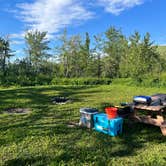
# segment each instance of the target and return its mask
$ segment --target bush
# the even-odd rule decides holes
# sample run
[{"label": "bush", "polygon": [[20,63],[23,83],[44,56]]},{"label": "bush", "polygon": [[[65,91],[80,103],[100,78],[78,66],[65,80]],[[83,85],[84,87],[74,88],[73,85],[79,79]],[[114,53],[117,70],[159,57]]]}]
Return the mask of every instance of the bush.
[{"label": "bush", "polygon": [[134,85],[137,83],[131,78],[116,78],[112,80],[112,83],[115,84],[128,85]]},{"label": "bush", "polygon": [[51,84],[51,82],[52,78],[50,76],[42,74],[40,74],[36,76],[34,83],[36,85],[47,85]]},{"label": "bush", "polygon": [[55,78],[51,81],[52,85],[106,85],[111,84],[111,79],[107,78],[99,78],[101,79],[97,78]]},{"label": "bush", "polygon": [[142,78],[141,81],[135,80],[131,78],[119,78],[113,79],[113,83],[112,81],[113,84],[118,84],[130,86],[136,86],[151,87],[165,87],[166,85],[166,73],[162,73],[160,77],[156,76],[157,77],[148,77],[147,75],[147,78]]}]

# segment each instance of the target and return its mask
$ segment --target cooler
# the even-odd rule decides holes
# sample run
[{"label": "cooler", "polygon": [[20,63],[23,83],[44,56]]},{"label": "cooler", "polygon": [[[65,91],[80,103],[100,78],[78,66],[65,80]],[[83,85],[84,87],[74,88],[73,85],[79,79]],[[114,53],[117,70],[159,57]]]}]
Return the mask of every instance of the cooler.
[{"label": "cooler", "polygon": [[119,117],[117,117],[113,119],[108,119],[106,114],[104,113],[101,113],[97,114],[93,116],[94,122],[94,129],[97,131],[107,134],[111,136],[117,136],[117,135],[122,133],[123,118]]}]

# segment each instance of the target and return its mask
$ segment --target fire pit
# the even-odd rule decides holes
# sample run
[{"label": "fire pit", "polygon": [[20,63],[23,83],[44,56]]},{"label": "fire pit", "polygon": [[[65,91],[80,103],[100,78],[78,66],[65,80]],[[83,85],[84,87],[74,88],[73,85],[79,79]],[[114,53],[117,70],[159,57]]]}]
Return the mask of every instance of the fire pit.
[{"label": "fire pit", "polygon": [[32,111],[28,108],[9,108],[5,109],[5,112],[9,114],[26,114],[31,112]]},{"label": "fire pit", "polygon": [[52,98],[52,102],[53,104],[57,104],[61,105],[66,104],[71,102],[71,99],[61,96],[57,96],[57,97]]}]

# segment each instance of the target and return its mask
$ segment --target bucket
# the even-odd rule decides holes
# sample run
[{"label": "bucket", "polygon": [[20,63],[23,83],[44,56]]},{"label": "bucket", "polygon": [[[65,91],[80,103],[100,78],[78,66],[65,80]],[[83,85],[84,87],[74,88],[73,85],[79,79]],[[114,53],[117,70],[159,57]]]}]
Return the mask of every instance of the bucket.
[{"label": "bucket", "polygon": [[105,111],[109,119],[112,119],[117,117],[118,116],[117,113],[118,109],[114,107],[109,107],[105,108]]}]

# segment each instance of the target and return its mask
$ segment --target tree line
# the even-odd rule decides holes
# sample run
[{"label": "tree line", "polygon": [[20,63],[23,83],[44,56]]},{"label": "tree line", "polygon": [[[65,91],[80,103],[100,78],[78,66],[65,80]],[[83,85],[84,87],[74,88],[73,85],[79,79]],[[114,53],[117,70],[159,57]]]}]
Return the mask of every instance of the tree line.
[{"label": "tree line", "polygon": [[15,52],[11,50],[9,38],[0,37],[0,85],[35,85],[50,84],[53,80],[61,78],[94,78],[99,79],[108,78],[112,79],[117,78],[132,78],[140,82],[145,78],[151,77],[158,78],[162,72],[166,70],[164,58],[163,60],[157,50],[157,47],[151,39],[149,33],[146,33],[142,38],[139,32],[134,32],[131,36],[127,37],[122,33],[121,29],[110,27],[104,33],[95,35],[91,39],[89,33],[86,33],[84,37],[77,35],[69,36],[66,29],[57,39],[53,48],[50,48],[49,42],[52,42],[47,39],[47,32],[41,32],[37,30],[27,32],[24,37],[26,45],[24,50],[26,57],[12,61],[10,60],[11,56],[14,56]]}]

